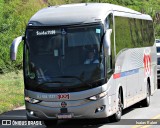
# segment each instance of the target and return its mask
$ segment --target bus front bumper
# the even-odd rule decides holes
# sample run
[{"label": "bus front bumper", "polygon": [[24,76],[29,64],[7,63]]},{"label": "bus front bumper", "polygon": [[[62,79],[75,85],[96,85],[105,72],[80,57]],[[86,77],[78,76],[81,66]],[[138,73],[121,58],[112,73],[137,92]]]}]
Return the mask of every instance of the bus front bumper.
[{"label": "bus front bumper", "polygon": [[[109,114],[108,107],[109,106],[108,104],[106,96],[106,97],[103,97],[103,98],[96,101],[91,101],[85,104],[77,106],[70,106],[65,108],[55,107],[57,108],[50,106],[44,106],[37,104],[32,104],[28,102],[26,102],[27,117],[29,117],[33,119],[43,119],[41,120],[50,119],[59,119],[59,114],[71,114],[71,119],[83,119],[100,118],[104,118],[112,114],[110,112]],[[62,111],[63,109],[65,110],[64,112]]]}]

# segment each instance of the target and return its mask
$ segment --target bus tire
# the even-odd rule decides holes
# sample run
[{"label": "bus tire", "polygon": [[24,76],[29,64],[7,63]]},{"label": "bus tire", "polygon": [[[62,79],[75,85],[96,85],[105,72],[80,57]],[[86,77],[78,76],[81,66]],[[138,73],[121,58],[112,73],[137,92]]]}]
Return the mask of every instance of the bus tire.
[{"label": "bus tire", "polygon": [[29,116],[27,114],[26,116],[28,121],[31,121],[38,120],[38,117],[37,119]]},{"label": "bus tire", "polygon": [[109,117],[109,120],[112,122],[117,122],[121,120],[122,112],[123,107],[121,106],[123,106],[121,98],[121,90],[118,95],[118,101],[119,99],[118,104],[118,111],[113,115]]},{"label": "bus tire", "polygon": [[58,120],[44,120],[44,124],[48,127],[50,127],[56,125],[57,125]]},{"label": "bus tire", "polygon": [[148,107],[150,104],[150,93],[149,82],[147,85],[147,96],[143,101],[142,99],[141,106],[144,107]]}]

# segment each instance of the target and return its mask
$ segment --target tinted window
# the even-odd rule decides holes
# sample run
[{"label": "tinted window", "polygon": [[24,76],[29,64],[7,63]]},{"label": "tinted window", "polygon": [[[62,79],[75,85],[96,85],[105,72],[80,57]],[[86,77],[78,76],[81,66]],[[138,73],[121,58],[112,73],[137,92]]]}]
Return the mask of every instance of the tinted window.
[{"label": "tinted window", "polygon": [[135,34],[131,24],[133,23],[127,18],[116,17],[115,20],[116,20],[115,23],[115,34],[116,48],[116,52],[119,53],[122,49],[134,47],[135,43],[136,43]]},{"label": "tinted window", "polygon": [[160,65],[160,58],[157,59],[157,64]]},{"label": "tinted window", "polygon": [[160,53],[160,47],[157,47],[157,53]]},{"label": "tinted window", "polygon": [[154,41],[154,37],[153,22],[151,21],[138,19],[122,17],[115,17],[115,29],[116,35],[115,33],[116,46],[116,50],[117,54],[122,50],[126,48],[146,47],[151,46],[153,45]]},{"label": "tinted window", "polygon": [[75,91],[79,91],[88,88],[95,83],[93,87],[101,85],[96,83],[100,81],[104,78],[104,75],[102,74],[103,70],[100,66],[100,59],[99,50],[100,46],[101,38],[103,34],[102,27],[101,25],[91,25],[89,26],[73,27],[69,27],[64,29],[58,28],[60,29],[46,29],[48,28],[40,29],[28,29],[26,34],[26,39],[25,62],[25,69],[26,85],[29,89],[34,88],[35,91],[54,92],[56,87],[57,89],[61,88],[80,88]]},{"label": "tinted window", "polygon": [[156,43],[160,43],[160,40],[156,40]]}]

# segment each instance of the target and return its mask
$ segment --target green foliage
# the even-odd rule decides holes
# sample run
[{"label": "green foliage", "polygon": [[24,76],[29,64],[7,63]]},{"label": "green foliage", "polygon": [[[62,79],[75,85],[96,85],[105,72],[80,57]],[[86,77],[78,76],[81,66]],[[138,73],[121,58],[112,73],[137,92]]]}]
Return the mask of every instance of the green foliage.
[{"label": "green foliage", "polygon": [[24,35],[26,25],[31,16],[37,11],[45,6],[46,6],[44,2],[40,0],[35,1],[31,0],[0,0],[0,33],[1,31],[0,38],[0,73],[2,73],[10,71],[17,69],[22,69],[22,44],[19,49],[17,61],[15,62],[11,62],[10,59],[10,47],[12,40],[18,36],[23,35]]},{"label": "green foliage", "polygon": [[157,31],[155,33],[156,38],[159,39],[160,39],[160,24],[157,24],[155,27],[155,28]]},{"label": "green foliage", "polygon": [[13,73],[15,72],[7,73],[4,75],[0,75],[0,114],[6,111],[8,111],[20,106],[24,105],[24,87],[23,83],[22,70],[21,72]]},{"label": "green foliage", "polygon": [[154,20],[155,28],[155,32],[156,38],[160,38],[160,14],[159,16],[159,20],[157,20],[156,13],[160,11],[159,4],[160,6],[160,0],[0,0],[0,73],[3,73],[14,70],[22,69],[22,53],[23,49],[22,44],[19,49],[17,61],[15,62],[11,62],[9,57],[10,51],[10,47],[12,40],[18,36],[19,36],[24,34],[26,25],[31,16],[40,9],[49,5],[57,5],[69,3],[92,2],[99,2],[116,4],[131,8],[138,11],[151,15]]}]

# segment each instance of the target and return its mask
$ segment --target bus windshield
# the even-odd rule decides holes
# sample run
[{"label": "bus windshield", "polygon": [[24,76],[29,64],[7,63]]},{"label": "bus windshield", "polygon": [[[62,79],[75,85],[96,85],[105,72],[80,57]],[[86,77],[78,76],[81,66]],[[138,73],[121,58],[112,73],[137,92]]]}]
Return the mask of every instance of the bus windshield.
[{"label": "bus windshield", "polygon": [[101,38],[103,34],[101,25],[94,25],[90,26],[85,26],[68,28],[47,28],[35,29],[31,28],[26,31],[26,39],[25,62],[25,75],[28,82],[26,83],[28,87],[33,89],[37,91],[42,91],[49,92],[55,90],[59,88],[81,88],[85,88],[81,86],[91,87],[93,84],[102,80],[104,76],[102,63],[100,57],[100,46]]}]

